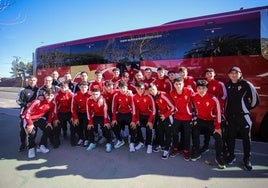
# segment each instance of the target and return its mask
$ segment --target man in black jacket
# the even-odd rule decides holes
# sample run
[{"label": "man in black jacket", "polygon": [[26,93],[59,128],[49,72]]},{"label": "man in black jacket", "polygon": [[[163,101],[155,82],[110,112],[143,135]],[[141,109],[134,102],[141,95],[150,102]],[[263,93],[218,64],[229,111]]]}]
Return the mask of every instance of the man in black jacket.
[{"label": "man in black jacket", "polygon": [[233,67],[229,70],[228,75],[230,79],[226,84],[227,93],[226,114],[227,121],[228,125],[228,145],[229,153],[228,164],[232,164],[236,159],[234,154],[235,144],[235,139],[238,133],[241,135],[243,141],[244,159],[244,166],[246,170],[252,170],[252,167],[250,159],[251,151],[251,139],[250,135],[251,133],[252,121],[250,117],[250,111],[254,108],[259,104],[259,97],[257,92],[253,85],[248,81],[243,79],[241,69],[238,67]]},{"label": "man in black jacket", "polygon": [[[17,97],[16,101],[19,106],[21,107],[20,114],[21,115],[24,111],[29,103],[35,99],[36,99],[36,97],[38,89],[37,84],[37,78],[34,76],[33,76],[28,79],[28,85],[20,90]],[[23,126],[23,122],[21,118],[20,119],[20,138],[21,144],[19,148],[20,153],[26,149],[26,133]]]}]

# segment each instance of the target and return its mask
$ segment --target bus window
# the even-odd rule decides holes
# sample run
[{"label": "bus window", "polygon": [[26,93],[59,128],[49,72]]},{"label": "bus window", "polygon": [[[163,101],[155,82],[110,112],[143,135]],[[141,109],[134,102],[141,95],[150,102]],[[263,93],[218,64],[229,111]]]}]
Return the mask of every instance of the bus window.
[{"label": "bus window", "polygon": [[261,13],[261,46],[262,54],[264,58],[268,59],[268,10],[262,10]]}]

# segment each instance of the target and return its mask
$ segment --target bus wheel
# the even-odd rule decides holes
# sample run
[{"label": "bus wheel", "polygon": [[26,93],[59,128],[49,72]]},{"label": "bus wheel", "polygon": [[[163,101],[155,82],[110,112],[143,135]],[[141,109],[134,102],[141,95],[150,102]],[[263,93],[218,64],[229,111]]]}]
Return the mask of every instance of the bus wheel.
[{"label": "bus wheel", "polygon": [[262,141],[267,142],[268,142],[268,113],[266,113],[266,115],[264,117],[260,126],[260,134],[259,134]]}]

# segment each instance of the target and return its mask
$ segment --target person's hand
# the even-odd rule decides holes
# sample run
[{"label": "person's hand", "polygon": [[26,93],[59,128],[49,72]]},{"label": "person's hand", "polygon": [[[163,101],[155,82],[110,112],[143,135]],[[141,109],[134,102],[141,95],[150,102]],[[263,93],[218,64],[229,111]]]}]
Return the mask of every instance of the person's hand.
[{"label": "person's hand", "polygon": [[222,131],[219,127],[219,129],[215,129],[213,133],[213,134],[218,133],[221,137],[222,135]]},{"label": "person's hand", "polygon": [[146,126],[150,127],[149,128],[149,129],[153,129],[153,123],[152,122],[148,122]]},{"label": "person's hand", "polygon": [[165,120],[165,116],[164,115],[160,115],[160,118],[163,122]]},{"label": "person's hand", "polygon": [[88,124],[87,129],[90,130],[95,127],[94,126],[93,124],[92,124]]},{"label": "person's hand", "polygon": [[131,122],[130,125],[132,129],[136,129],[136,123],[135,122]]},{"label": "person's hand", "polygon": [[26,130],[28,134],[29,132],[29,135],[32,131],[34,127],[34,125],[27,125]]}]

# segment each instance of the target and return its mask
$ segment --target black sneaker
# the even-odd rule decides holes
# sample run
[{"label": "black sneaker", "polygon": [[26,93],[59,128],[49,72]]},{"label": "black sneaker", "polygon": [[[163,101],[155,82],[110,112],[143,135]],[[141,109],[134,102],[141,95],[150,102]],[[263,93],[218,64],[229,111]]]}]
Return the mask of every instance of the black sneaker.
[{"label": "black sneaker", "polygon": [[153,148],[153,152],[157,152],[161,151],[161,146],[157,146]]},{"label": "black sneaker", "polygon": [[25,144],[21,144],[19,148],[19,152],[22,152],[26,150],[26,148]]},{"label": "black sneaker", "polygon": [[196,153],[191,156],[191,161],[196,161],[201,158],[201,155],[198,153]]},{"label": "black sneaker", "polygon": [[200,153],[205,153],[209,151],[209,150],[208,146],[204,145],[200,150]]},{"label": "black sneaker", "polygon": [[224,163],[222,158],[216,158],[215,161],[218,165],[219,168],[221,169],[225,169],[226,167],[226,165]]},{"label": "black sneaker", "polygon": [[227,160],[228,165],[229,165],[233,164],[236,160],[235,156],[233,155],[232,155],[228,157]]},{"label": "black sneaker", "polygon": [[250,161],[251,160],[245,160],[244,163],[244,168],[249,171],[253,170],[252,169],[252,165]]}]

